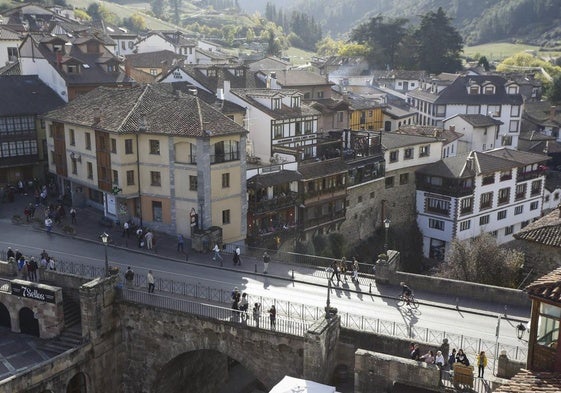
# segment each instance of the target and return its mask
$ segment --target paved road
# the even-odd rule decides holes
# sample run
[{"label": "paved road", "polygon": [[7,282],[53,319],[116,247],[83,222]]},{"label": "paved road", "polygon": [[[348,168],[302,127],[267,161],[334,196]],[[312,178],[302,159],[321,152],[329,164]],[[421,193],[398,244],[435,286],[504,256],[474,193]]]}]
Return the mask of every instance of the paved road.
[{"label": "paved road", "polygon": [[[156,277],[166,278],[209,286],[229,291],[236,286],[254,296],[261,296],[321,307],[325,305],[327,289],[326,272],[304,267],[298,267],[272,262],[269,276],[254,272],[256,263],[261,272],[261,262],[244,257],[242,268],[234,267],[229,256],[225,255],[224,268],[212,262],[210,254],[192,254],[186,262],[184,255],[168,248],[166,253],[161,248],[158,254],[140,251],[135,247],[108,247],[110,265],[120,266],[122,271],[130,264],[138,274],[145,275],[148,269],[152,269]],[[345,284],[333,288],[331,294],[331,305],[344,312],[387,320],[440,331],[445,331],[494,341],[498,314],[504,314],[504,308],[500,305],[460,299],[460,310],[455,309],[455,298],[429,293],[417,292],[416,296],[423,304],[415,313],[397,307],[393,298],[399,291],[398,287],[378,286],[372,281],[361,279],[361,285]],[[14,225],[6,215],[0,219],[0,231],[4,234],[0,243],[0,249],[17,248],[29,255],[37,255],[44,249],[57,258],[102,267],[104,263],[104,252],[102,243],[86,236],[74,238],[55,233],[49,235],[35,225]],[[515,331],[516,322],[501,321],[500,342],[510,345],[519,345]],[[517,319],[528,319],[529,310],[519,309],[507,309],[508,316]],[[94,232],[100,232],[97,222],[82,224],[95,227]]]}]

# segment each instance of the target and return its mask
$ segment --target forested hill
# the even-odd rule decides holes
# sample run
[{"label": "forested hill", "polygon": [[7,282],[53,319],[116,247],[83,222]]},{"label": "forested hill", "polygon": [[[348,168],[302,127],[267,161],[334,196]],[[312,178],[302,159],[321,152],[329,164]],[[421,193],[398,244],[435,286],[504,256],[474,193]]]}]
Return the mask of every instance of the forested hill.
[{"label": "forested hill", "polygon": [[[277,7],[282,7],[288,15],[293,8],[314,17],[321,26],[323,32],[335,37],[348,32],[368,18],[379,15],[392,18],[406,18],[416,25],[420,16],[442,7],[453,20],[453,24],[463,36],[467,44],[472,45],[494,41],[519,39],[523,41],[545,46],[561,46],[561,9],[560,0],[285,0],[281,1],[268,0]],[[240,6],[248,11],[254,11],[256,6],[266,5],[267,0],[239,0]]]}]

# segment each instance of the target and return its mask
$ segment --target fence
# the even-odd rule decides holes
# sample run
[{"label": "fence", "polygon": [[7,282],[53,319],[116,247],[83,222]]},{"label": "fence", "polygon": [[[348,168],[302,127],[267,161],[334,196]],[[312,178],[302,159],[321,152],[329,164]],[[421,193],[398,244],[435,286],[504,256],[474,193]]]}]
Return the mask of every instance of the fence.
[{"label": "fence", "polygon": [[[498,343],[494,341],[425,328],[412,325],[349,313],[339,313],[342,327],[346,328],[426,342],[439,347],[446,337],[451,348],[461,348],[468,354],[475,354],[485,351],[489,360],[488,368],[492,368],[494,364],[493,360],[505,349],[508,358],[519,361],[525,361],[527,356],[527,348]],[[197,284],[192,284],[171,279],[157,278],[155,282],[155,289],[160,292],[189,297],[220,304],[229,304],[231,296],[231,291]],[[251,296],[250,304],[260,303],[262,310],[268,309],[274,304],[277,311],[277,316],[290,321],[312,321],[323,317],[325,312],[323,307],[309,305],[260,296]],[[91,278],[104,276],[105,268],[76,263],[71,261],[57,260],[57,270],[62,272],[80,275]],[[146,276],[136,274],[133,283],[134,288],[147,288]],[[225,308],[231,312],[230,308]]]},{"label": "fence", "polygon": [[257,319],[251,312],[243,312],[229,308],[212,305],[151,293],[123,288],[121,292],[121,298],[127,301],[149,305],[158,307],[207,317],[219,320],[240,323],[245,325],[263,329],[268,329],[288,334],[299,336],[303,337],[309,327],[309,322],[276,316],[274,324],[271,323],[268,313],[259,313]]}]

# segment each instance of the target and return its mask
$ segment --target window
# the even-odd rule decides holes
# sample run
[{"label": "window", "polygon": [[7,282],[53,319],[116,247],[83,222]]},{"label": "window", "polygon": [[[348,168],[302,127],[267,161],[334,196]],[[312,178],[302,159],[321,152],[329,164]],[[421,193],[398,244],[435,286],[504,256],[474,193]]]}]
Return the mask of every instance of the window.
[{"label": "window", "polygon": [[466,113],[469,114],[480,114],[480,106],[478,105],[469,105],[468,104]]},{"label": "window", "polygon": [[158,70],[153,68],[151,68],[149,72],[150,74],[150,75],[154,76],[158,75]]},{"label": "window", "polygon": [[222,188],[229,188],[230,186],[230,175],[229,173],[225,173],[223,174],[222,175]]},{"label": "window", "polygon": [[558,194],[557,192],[553,194],[553,198],[554,200],[558,200],[559,198],[559,192]]},{"label": "window", "polygon": [[519,120],[510,120],[509,125],[509,132],[516,133],[514,132],[518,132],[519,128]]},{"label": "window", "polygon": [[497,220],[501,220],[506,218],[507,216],[507,210],[502,210],[498,212],[497,213]]},{"label": "window", "polygon": [[272,109],[275,110],[281,109],[282,105],[282,103],[281,98],[273,98],[272,101]]},{"label": "window", "polygon": [[117,152],[117,142],[115,138],[111,138],[111,153],[116,154]]},{"label": "window", "polygon": [[113,179],[113,184],[118,185],[119,183],[119,177],[118,172],[117,170],[113,170],[112,173],[113,177],[112,181]]},{"label": "window", "polygon": [[479,94],[479,86],[477,85],[473,85],[469,86],[469,93],[470,95],[474,95]]},{"label": "window", "polygon": [[73,146],[75,146],[75,131],[74,129],[70,129],[69,132],[69,144]]},{"label": "window", "polygon": [[485,215],[480,217],[480,226],[486,225],[488,224],[490,220],[490,216],[489,215]]},{"label": "window", "polygon": [[357,203],[362,203],[363,199],[362,195],[361,197],[360,195],[357,200]]},{"label": "window", "polygon": [[481,194],[480,203],[480,210],[487,209],[491,207],[492,205],[493,196],[493,192],[489,192]]},{"label": "window", "polygon": [[489,116],[496,117],[500,117],[501,115],[501,105],[488,105],[488,112]]},{"label": "window", "polygon": [[530,210],[534,210],[538,209],[539,205],[538,201],[535,201],[530,204]]},{"label": "window", "polygon": [[483,177],[482,182],[483,185],[493,184],[495,180],[495,176],[493,173],[492,175],[488,175]]},{"label": "window", "polygon": [[444,221],[435,219],[429,218],[429,228],[431,228],[443,231],[444,229]]},{"label": "window", "polygon": [[87,150],[91,150],[91,134],[88,132],[86,132],[85,135],[85,147]]},{"label": "window", "polygon": [[55,164],[55,153],[52,149],[50,152],[51,164]]},{"label": "window", "polygon": [[448,215],[449,213],[450,206],[450,202],[446,200],[434,198],[427,198],[426,203],[426,211],[428,211],[434,213]]},{"label": "window", "polygon": [[515,226],[511,225],[505,228],[505,235],[509,235],[513,233],[514,227]]},{"label": "window", "polygon": [[125,154],[133,154],[133,139],[125,139]]},{"label": "window", "polygon": [[291,104],[292,108],[299,108],[300,106],[300,96],[294,96],[296,97],[291,97]]},{"label": "window", "polygon": [[283,126],[281,125],[274,125],[273,128],[273,132],[274,138],[282,138],[283,136]]},{"label": "window", "polygon": [[436,117],[445,117],[446,111],[446,105],[436,105]]},{"label": "window", "polygon": [[370,195],[370,199],[376,198],[375,197],[375,192],[371,192]]},{"label": "window", "polygon": [[405,174],[400,174],[400,185],[403,185],[408,184],[408,180],[409,174],[407,173],[403,173]]},{"label": "window", "polygon": [[18,48],[16,47],[9,47],[7,48],[8,54],[8,60],[11,61],[12,61],[18,58]]},{"label": "window", "polygon": [[507,135],[503,135],[502,138],[502,145],[505,146],[511,146],[512,144],[512,136]]},{"label": "window", "polygon": [[161,186],[161,176],[160,172],[156,171],[151,171],[150,174],[151,182],[151,186]]},{"label": "window", "polygon": [[507,92],[509,93],[507,94],[518,94],[518,86],[516,85],[511,85],[513,86],[508,86]]},{"label": "window", "polygon": [[520,116],[520,105],[513,105],[512,104],[510,113],[511,117],[516,117]]},{"label": "window", "polygon": [[542,184],[541,180],[536,180],[531,183],[531,194],[532,196],[539,195],[541,192],[541,184]]},{"label": "window", "polygon": [[87,162],[87,178],[89,179],[93,179],[93,166],[91,162]]},{"label": "window", "polygon": [[222,213],[222,223],[223,225],[228,224],[230,224],[231,220],[230,214],[230,210],[229,209],[227,210],[223,210]]},{"label": "window", "polygon": [[495,92],[495,86],[493,85],[486,85],[483,90],[483,94],[490,95],[494,94]]},{"label": "window", "polygon": [[134,170],[127,170],[126,172],[127,186],[130,186],[135,184],[135,181]]},{"label": "window", "polygon": [[512,180],[512,171],[510,170],[500,171],[500,181]]},{"label": "window", "polygon": [[523,212],[523,210],[524,206],[522,205],[518,206],[516,206],[514,210],[514,214],[517,215],[522,214]]},{"label": "window", "polygon": [[469,198],[465,198],[461,200],[460,207],[460,215],[463,215],[468,214],[473,212],[473,198],[471,197]]},{"label": "window", "polygon": [[386,177],[385,180],[385,187],[386,189],[394,187],[394,178],[393,176],[391,177]]},{"label": "window", "polygon": [[408,148],[404,150],[404,159],[413,159],[413,150],[412,148]]},{"label": "window", "polygon": [[337,114],[337,121],[339,122],[343,122],[344,118],[344,112],[342,111],[338,111]]},{"label": "window", "polygon": [[197,176],[194,176],[190,175],[189,178],[189,190],[192,191],[197,191],[198,187],[198,180]]},{"label": "window", "polygon": [[398,160],[398,151],[391,151],[389,155],[390,161],[391,162],[397,162]]},{"label": "window", "polygon": [[162,222],[162,202],[158,201],[152,201],[152,213],[153,221],[158,222]]},{"label": "window", "polygon": [[430,145],[424,145],[426,146],[421,146],[420,149],[419,157],[425,157],[430,155]]},{"label": "window", "polygon": [[470,220],[467,220],[460,222],[459,229],[460,227],[460,231],[464,231],[469,229],[470,227],[471,222]]},{"label": "window", "polygon": [[71,162],[72,174],[77,174],[77,164],[76,159],[71,159]]},{"label": "window", "polygon": [[561,308],[556,306],[544,303],[540,303],[540,307],[537,326],[537,339],[536,337],[537,344],[550,348],[556,346],[558,342],[561,316]]},{"label": "window", "polygon": [[156,155],[160,155],[160,144],[159,140],[149,140],[150,152],[150,154]]},{"label": "window", "polygon": [[510,198],[510,188],[503,188],[499,190],[498,195],[498,205],[508,203]]},{"label": "window", "polygon": [[517,200],[524,199],[526,195],[527,184],[525,183],[521,184],[518,184],[516,187],[515,196],[515,200]]}]

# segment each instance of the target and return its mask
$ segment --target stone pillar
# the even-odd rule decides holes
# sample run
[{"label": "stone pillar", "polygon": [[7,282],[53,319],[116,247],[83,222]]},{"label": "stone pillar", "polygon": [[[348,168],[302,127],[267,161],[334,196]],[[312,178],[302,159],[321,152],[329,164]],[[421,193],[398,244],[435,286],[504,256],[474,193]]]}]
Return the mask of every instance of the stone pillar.
[{"label": "stone pillar", "polygon": [[336,357],[336,348],[338,341],[340,329],[340,317],[336,315],[328,319],[321,319],[311,326],[305,336],[303,363],[303,378],[326,384],[330,383],[332,373],[335,367]]},{"label": "stone pillar", "polygon": [[398,251],[392,250],[388,250],[386,255],[381,253],[376,263],[376,270],[375,279],[377,283],[386,284],[391,283],[395,281],[394,277],[399,264],[400,254]]},{"label": "stone pillar", "polygon": [[80,301],[82,328],[83,337],[94,342],[108,332],[113,330],[117,323],[118,318],[113,311],[116,295],[116,287],[119,276],[111,276],[104,278],[97,278],[80,286]]},{"label": "stone pillar", "polygon": [[500,378],[505,378],[509,379],[518,373],[521,369],[526,368],[526,362],[514,361],[509,359],[505,350],[502,350],[498,359],[497,372],[496,376]]}]

